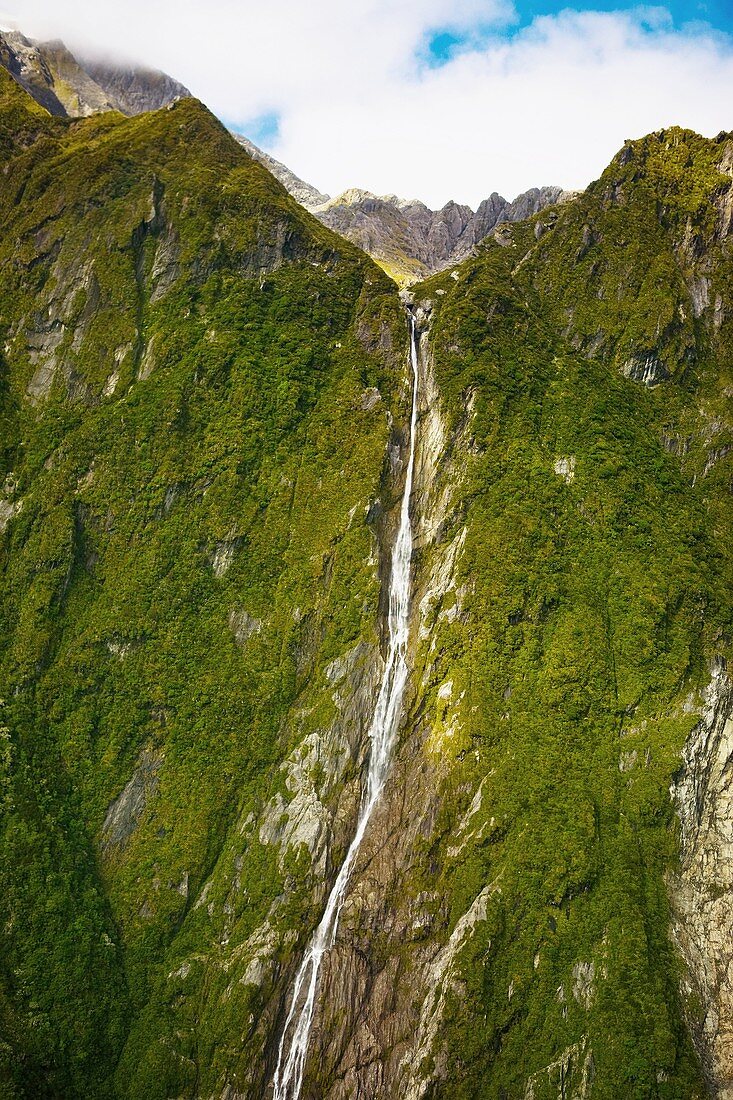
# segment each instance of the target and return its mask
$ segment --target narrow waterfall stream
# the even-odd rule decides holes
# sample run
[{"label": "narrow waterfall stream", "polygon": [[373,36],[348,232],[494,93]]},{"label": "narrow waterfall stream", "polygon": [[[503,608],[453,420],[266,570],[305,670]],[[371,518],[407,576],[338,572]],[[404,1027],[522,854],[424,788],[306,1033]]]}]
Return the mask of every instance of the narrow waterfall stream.
[{"label": "narrow waterfall stream", "polygon": [[388,613],[389,649],[374,714],[369,731],[370,751],[367,780],[354,836],[328,899],[323,916],[311,939],[296,977],[290,1006],[281,1037],[275,1074],[273,1100],[298,1100],[301,1090],[314,1010],[320,966],[324,956],[335,942],[340,914],[355,861],[372,814],[385,784],[402,712],[403,695],[408,675],[406,658],[409,628],[410,578],[413,540],[409,509],[413,482],[418,396],[418,338],[415,319],[410,316],[410,359],[413,379],[409,455],[398,530],[392,554]]}]

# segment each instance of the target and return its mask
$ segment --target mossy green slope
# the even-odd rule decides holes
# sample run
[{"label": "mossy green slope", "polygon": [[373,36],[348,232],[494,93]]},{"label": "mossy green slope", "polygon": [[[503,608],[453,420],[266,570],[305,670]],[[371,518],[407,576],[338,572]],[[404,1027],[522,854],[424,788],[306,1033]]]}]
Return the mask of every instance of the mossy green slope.
[{"label": "mossy green slope", "polygon": [[[404,320],[391,282],[365,256],[318,224],[193,99],[131,121],[113,113],[78,122],[50,119],[0,71],[4,170],[0,176],[0,261],[2,524],[2,758],[0,1088],[6,1096],[108,1097],[190,1095],[215,1071],[222,1021],[206,1019],[206,992],[190,983],[192,1011],[203,1018],[186,1039],[169,1028],[174,1003],[155,992],[174,967],[177,943],[186,955],[211,949],[223,918],[215,886],[218,862],[231,858],[231,831],[278,786],[277,769],[295,737],[294,706],[331,707],[323,668],[356,639],[377,637],[376,539],[366,514],[382,487],[388,420],[404,375]],[[243,890],[228,921],[233,942],[256,927],[282,887],[280,870],[254,838],[238,856]],[[207,907],[193,908],[206,879],[212,880]],[[238,1038],[247,1005],[235,1001]],[[373,386],[382,400],[362,400]],[[117,820],[105,819],[116,798]]]},{"label": "mossy green slope", "polygon": [[[689,1099],[707,1094],[683,1021],[703,1008],[679,1001],[680,964],[670,941],[666,874],[676,861],[676,829],[670,790],[714,657],[730,657],[733,576],[730,445],[733,329],[730,222],[732,137],[710,141],[673,129],[627,145],[586,195],[520,226],[505,227],[452,277],[438,276],[415,290],[433,303],[430,343],[449,433],[467,441],[453,461],[455,507],[443,537],[468,529],[456,580],[460,606],[443,618],[436,643],[434,749],[451,762],[443,796],[443,839],[429,854],[434,872],[415,886],[450,897],[455,921],[488,883],[487,911],[462,954],[460,996],[452,995],[442,1038],[449,1070],[429,1095],[448,1098],[591,1097],[606,1100]],[[452,680],[452,705],[436,695],[444,681]],[[480,785],[467,825],[459,825]]]},{"label": "mossy green slope", "polygon": [[[394,285],[367,257],[316,222],[193,100],[131,120],[112,113],[81,121],[50,118],[0,70],[0,486],[0,779],[0,1090],[10,1097],[158,1098],[264,1094],[293,968],[319,913],[325,877],[307,843],[278,845],[301,771],[331,815],[325,878],[338,864],[359,790],[357,755],[337,764],[298,746],[329,746],[341,695],[366,695],[378,642],[380,515],[395,499],[386,445],[406,414],[406,329]],[[627,145],[584,197],[500,232],[460,268],[417,289],[433,302],[429,345],[449,444],[438,477],[451,486],[451,510],[416,562],[419,588],[452,538],[466,529],[454,585],[414,659],[416,693],[406,732],[420,734],[442,780],[440,814],[386,908],[409,911],[408,899],[435,898],[446,938],[483,890],[486,918],[474,922],[448,986],[436,1045],[423,1064],[434,1099],[694,1100],[705,1089],[685,1025],[701,1007],[680,1001],[680,964],[670,943],[667,875],[677,855],[671,788],[713,658],[729,656],[731,641],[731,475],[733,143],[673,130]],[[403,975],[409,975],[412,942],[376,946],[405,954]]]}]

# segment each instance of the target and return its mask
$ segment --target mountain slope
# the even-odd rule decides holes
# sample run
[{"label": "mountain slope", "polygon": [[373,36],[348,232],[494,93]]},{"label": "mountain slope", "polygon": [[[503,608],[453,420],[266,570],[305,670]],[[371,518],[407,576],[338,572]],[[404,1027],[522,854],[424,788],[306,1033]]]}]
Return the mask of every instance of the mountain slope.
[{"label": "mountain slope", "polygon": [[[353,834],[385,646],[386,582],[404,472],[410,395],[406,315],[393,283],[366,255],[315,219],[193,99],[143,116],[52,117],[0,70],[0,139],[7,169],[0,177],[0,562],[0,1089],[11,1098],[268,1098],[295,975]],[[710,141],[676,128],[627,145],[585,194],[516,224],[500,224],[459,266],[414,288],[412,310],[421,333],[413,520],[415,545],[406,709],[390,776],[356,859],[335,945],[323,961],[302,1100],[620,1100],[723,1100],[733,1088],[730,817],[732,565],[733,135]]]},{"label": "mountain slope", "polygon": [[[378,588],[375,498],[391,499],[383,471],[390,413],[397,421],[404,321],[389,280],[362,254],[318,224],[193,100],[131,121],[111,113],[80,121],[49,118],[0,72],[4,118],[25,120],[0,184],[2,325],[2,665],[2,969],[0,1078],[5,1096],[160,1095],[217,1077],[211,1053],[160,1061],[172,1038],[166,1016],[147,1008],[180,953],[212,953],[187,982],[205,1017],[229,966],[301,863],[281,865],[247,828],[253,812],[281,787],[277,765],[293,744],[335,714],[327,668],[358,638],[363,670],[375,659]],[[196,1041],[206,1044],[237,1029],[252,992],[243,987],[223,1016],[203,1024]],[[242,886],[233,897],[225,877],[235,861]],[[291,902],[289,921],[297,923],[306,895]],[[363,752],[354,720],[348,735]],[[333,799],[324,801],[325,829]]]},{"label": "mountain slope", "polygon": [[110,110],[112,106],[110,101],[61,43],[38,44],[26,38],[18,32],[2,31],[0,35],[0,63],[36,101],[53,115],[87,115],[97,111]]},{"label": "mountain slope", "polygon": [[115,63],[84,59],[82,62],[84,70],[106,94],[114,108],[126,115],[131,116],[163,107],[177,99],[189,97],[191,94],[186,87],[166,74],[159,71],[137,66],[125,67]]},{"label": "mountain slope", "polygon": [[[366,251],[399,283],[406,284],[459,261],[500,222],[521,220],[550,204],[570,197],[559,188],[531,189],[510,203],[496,193],[480,204],[476,212],[452,202],[439,211],[431,211],[421,202],[406,202],[393,196],[379,197],[355,189],[334,199],[312,187],[241,134],[233,135],[249,154],[267,168],[303,206],[315,213],[322,222]],[[12,30],[0,32],[0,62],[32,97],[54,115],[78,117],[113,109],[130,116],[157,109],[190,94],[184,86],[163,73],[138,67],[126,67],[110,62],[76,59],[62,43],[37,43]]]},{"label": "mountain slope", "polygon": [[380,1095],[432,1100],[727,1098],[733,1089],[730,925],[733,869],[729,840],[733,689],[728,670],[733,636],[732,258],[733,134],[711,141],[675,128],[627,145],[578,202],[545,211],[527,223],[503,226],[460,267],[413,289],[423,334],[419,458],[413,507],[419,548],[415,579],[411,697],[390,784],[355,869],[337,943],[323,974],[303,1095],[333,1100]]},{"label": "mountain slope", "polygon": [[[422,704],[425,748],[442,783],[437,820],[425,839],[433,871],[418,865],[403,879],[399,895],[454,899],[443,936],[472,913],[451,973],[425,1024],[421,1054],[435,1079],[430,1096],[723,1097],[730,1094],[733,999],[726,977],[732,954],[727,936],[733,865],[719,832],[729,801],[720,770],[730,766],[731,687],[725,670],[733,637],[731,527],[731,179],[732,135],[713,141],[672,129],[629,144],[578,202],[502,230],[450,279],[436,278],[415,291],[433,302],[426,352],[442,402],[445,476],[453,497],[442,526],[458,557],[451,589],[441,595],[438,622],[423,645],[429,686]],[[693,1031],[704,1072],[704,1084],[681,1020]]]},{"label": "mountain slope", "polygon": [[303,206],[310,210],[329,201],[329,196],[319,191],[314,187],[301,179],[284,165],[263,151],[242,134],[233,134],[236,139],[252,157],[264,165]]},{"label": "mountain slope", "polygon": [[404,286],[459,262],[499,224],[523,220],[552,204],[570,201],[575,195],[558,187],[533,188],[509,202],[496,193],[481,202],[475,212],[465,205],[450,202],[435,212],[419,201],[407,201],[394,196],[378,196],[355,187],[334,198],[320,192],[241,135],[235,134],[236,139],[281,182],[294,197],[328,226],[368,253],[400,285]]}]

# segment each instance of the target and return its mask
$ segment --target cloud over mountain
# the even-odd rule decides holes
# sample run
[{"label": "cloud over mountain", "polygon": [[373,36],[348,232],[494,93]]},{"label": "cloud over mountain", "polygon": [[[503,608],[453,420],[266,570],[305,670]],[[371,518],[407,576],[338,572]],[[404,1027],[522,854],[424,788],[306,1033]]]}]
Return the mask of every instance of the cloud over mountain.
[{"label": "cloud over mountain", "polygon": [[[541,180],[579,188],[600,172],[608,156],[624,139],[677,122],[709,135],[733,125],[733,42],[703,23],[676,28],[662,7],[610,13],[566,11],[517,30],[516,11],[502,0],[368,1],[352,7],[332,0],[307,6],[288,0],[263,5],[164,1],[153,6],[134,0],[124,6],[83,0],[64,10],[46,0],[27,0],[7,14],[35,37],[61,36],[75,48],[94,53],[112,52],[170,71],[231,124],[258,138],[258,119],[268,118],[270,152],[324,190],[334,194],[357,183],[378,193],[395,192],[439,205],[451,198],[475,204],[493,187],[510,196]],[[447,32],[454,47],[437,63],[428,63],[430,41]]]}]

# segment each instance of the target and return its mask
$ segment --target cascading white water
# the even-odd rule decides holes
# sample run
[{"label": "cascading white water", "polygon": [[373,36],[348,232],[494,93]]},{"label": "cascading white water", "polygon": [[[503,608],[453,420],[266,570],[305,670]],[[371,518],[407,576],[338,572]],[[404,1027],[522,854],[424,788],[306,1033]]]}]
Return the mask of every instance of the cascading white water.
[{"label": "cascading white water", "polygon": [[323,916],[311,939],[295,981],[291,1003],[281,1038],[275,1074],[273,1100],[299,1100],[314,1010],[319,971],[323,957],[335,942],[340,914],[353,866],[374,809],[385,783],[401,716],[404,690],[408,674],[406,659],[409,628],[410,578],[413,539],[409,511],[413,480],[418,394],[418,339],[415,320],[410,317],[410,359],[413,377],[409,456],[398,531],[392,555],[388,616],[389,642],[388,654],[369,734],[371,745],[367,779],[355,833],[328,899]]}]

